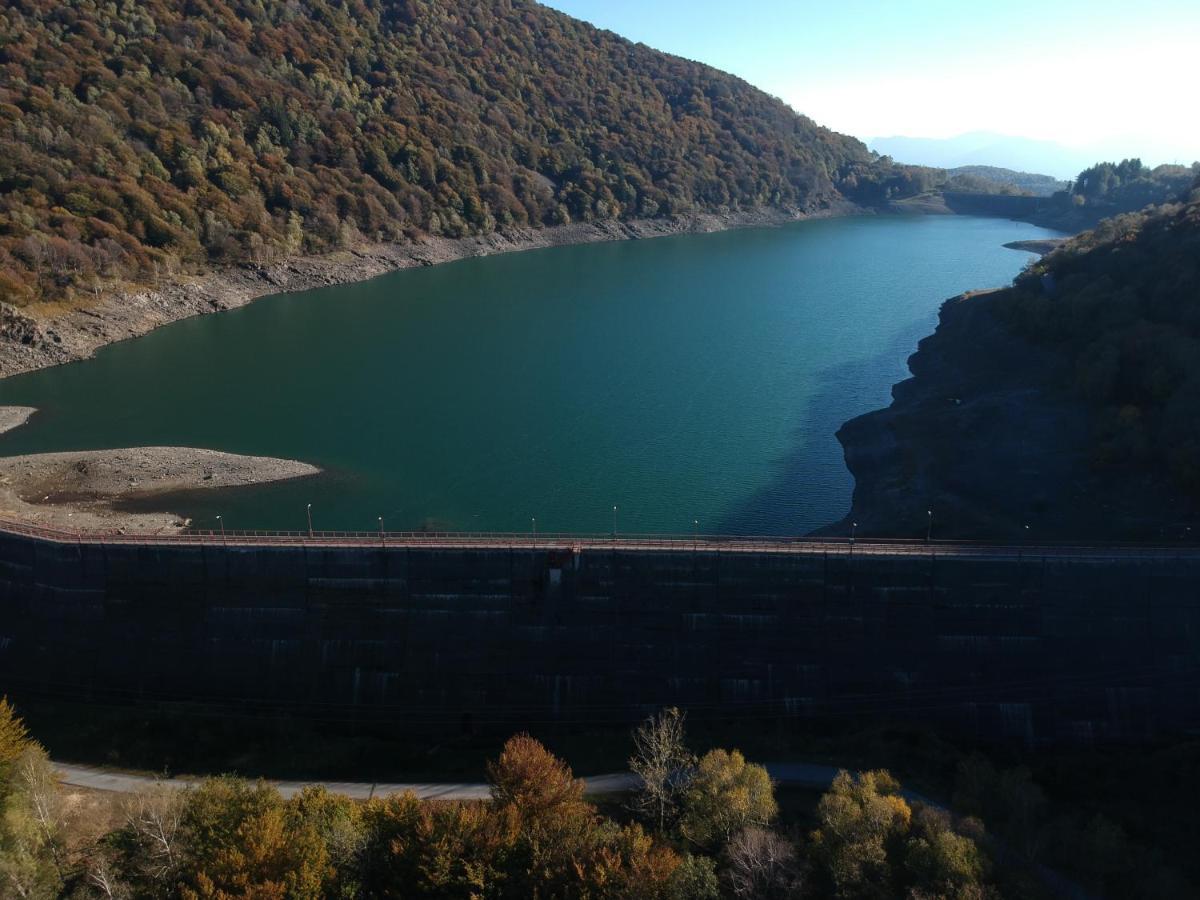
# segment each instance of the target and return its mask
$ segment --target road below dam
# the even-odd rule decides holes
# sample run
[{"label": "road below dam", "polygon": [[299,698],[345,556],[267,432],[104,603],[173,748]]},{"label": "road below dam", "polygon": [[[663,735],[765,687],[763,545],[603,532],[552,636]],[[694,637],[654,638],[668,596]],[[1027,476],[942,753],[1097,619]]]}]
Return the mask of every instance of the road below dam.
[{"label": "road below dam", "polygon": [[190,701],[356,722],[382,718],[419,728],[524,727],[549,723],[628,722],[656,707],[678,704],[695,717],[884,718],[923,723],[971,736],[1026,742],[1140,740],[1200,726],[1200,552],[1193,548],[1048,548],[900,542],[655,540],[404,537],[83,537],[40,534],[0,530],[0,691],[108,703]]}]

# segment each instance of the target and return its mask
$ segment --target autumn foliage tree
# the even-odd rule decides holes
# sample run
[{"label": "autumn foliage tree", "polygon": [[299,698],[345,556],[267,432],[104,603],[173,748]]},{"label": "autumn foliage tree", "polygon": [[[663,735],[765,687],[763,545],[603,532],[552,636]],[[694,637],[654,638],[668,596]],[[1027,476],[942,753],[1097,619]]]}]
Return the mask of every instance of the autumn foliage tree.
[{"label": "autumn foliage tree", "polygon": [[720,849],[737,833],[749,827],[765,827],[779,814],[769,774],[763,766],[747,762],[739,750],[728,751],[715,749],[700,757],[683,798],[683,807],[679,828],[683,837],[694,846],[710,850]]},{"label": "autumn foliage tree", "polygon": [[179,870],[179,895],[185,898],[223,898],[241,897],[272,898],[324,898],[326,885],[334,876],[327,847],[315,823],[307,819],[304,803],[285,802],[275,788],[262,782],[252,783],[229,777],[210,779],[185,794],[181,823],[182,843],[186,851]]},{"label": "autumn foliage tree", "polygon": [[65,871],[63,803],[57,789],[57,781],[43,748],[30,738],[24,724],[6,698],[0,698],[0,896],[29,897],[54,897],[64,881]]}]

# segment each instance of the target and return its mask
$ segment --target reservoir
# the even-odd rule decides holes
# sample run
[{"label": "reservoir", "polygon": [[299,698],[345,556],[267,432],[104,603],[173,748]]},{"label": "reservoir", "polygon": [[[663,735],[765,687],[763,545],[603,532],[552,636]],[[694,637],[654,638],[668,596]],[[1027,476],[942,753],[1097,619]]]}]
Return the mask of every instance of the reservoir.
[{"label": "reservoir", "polygon": [[801,534],[844,515],[854,486],[833,433],[848,419],[889,403],[891,385],[907,376],[906,359],[935,327],[940,303],[965,290],[1004,286],[1032,256],[1002,247],[1003,243],[1057,234],[1031,225],[988,217],[845,217],[782,227],[535,250],[398,272],[361,283],[265,298],[245,308],[175,323],[145,337],[107,347],[90,360],[0,380],[0,404],[32,405],[41,411],[25,426],[0,437],[0,455],[143,445],[183,445],[304,460],[324,468],[317,478],[174,498],[165,506],[211,528],[220,513],[229,529],[304,529],[309,502],[316,529],[375,530],[382,515],[387,529],[531,531],[609,532],[676,533]]}]

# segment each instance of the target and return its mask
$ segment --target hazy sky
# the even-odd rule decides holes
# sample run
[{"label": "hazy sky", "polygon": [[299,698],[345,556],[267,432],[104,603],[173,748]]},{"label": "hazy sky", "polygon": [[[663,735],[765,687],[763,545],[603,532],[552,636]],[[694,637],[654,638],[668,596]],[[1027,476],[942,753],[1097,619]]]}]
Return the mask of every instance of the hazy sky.
[{"label": "hazy sky", "polygon": [[630,38],[738,74],[826,126],[864,138],[898,135],[944,138],[976,129],[1055,141],[1071,146],[1104,148],[1112,155],[1140,155],[1149,163],[1200,159],[1200,115],[1196,107],[1200,75],[1200,0],[1003,0],[720,0],[551,0],[546,4]]}]

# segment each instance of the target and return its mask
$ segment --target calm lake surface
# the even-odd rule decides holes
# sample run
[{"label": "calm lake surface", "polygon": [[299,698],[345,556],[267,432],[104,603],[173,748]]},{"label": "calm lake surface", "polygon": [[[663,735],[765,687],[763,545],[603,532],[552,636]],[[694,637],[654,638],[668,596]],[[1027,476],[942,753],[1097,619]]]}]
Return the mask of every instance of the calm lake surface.
[{"label": "calm lake surface", "polygon": [[264,299],[246,308],[176,323],[146,337],[105,348],[95,359],[0,381],[0,403],[34,405],[41,410],[28,425],[0,438],[0,455],[59,450],[171,444],[301,459],[326,469],[315,479],[176,498],[171,508],[210,528],[219,513],[229,528],[303,528],[309,502],[317,529],[375,529],[381,514],[389,531],[419,527],[528,531],[535,516],[538,531],[610,531],[615,504],[620,532],[690,532],[696,519],[702,532],[797,534],[827,524],[846,513],[853,485],[833,433],[847,419],[887,404],[919,339],[933,330],[941,301],[964,290],[1005,285],[1031,257],[1001,244],[1055,234],[1035,226],[996,219],[933,216],[851,218],[799,223],[792,226],[530,251],[399,272],[372,281]]}]

